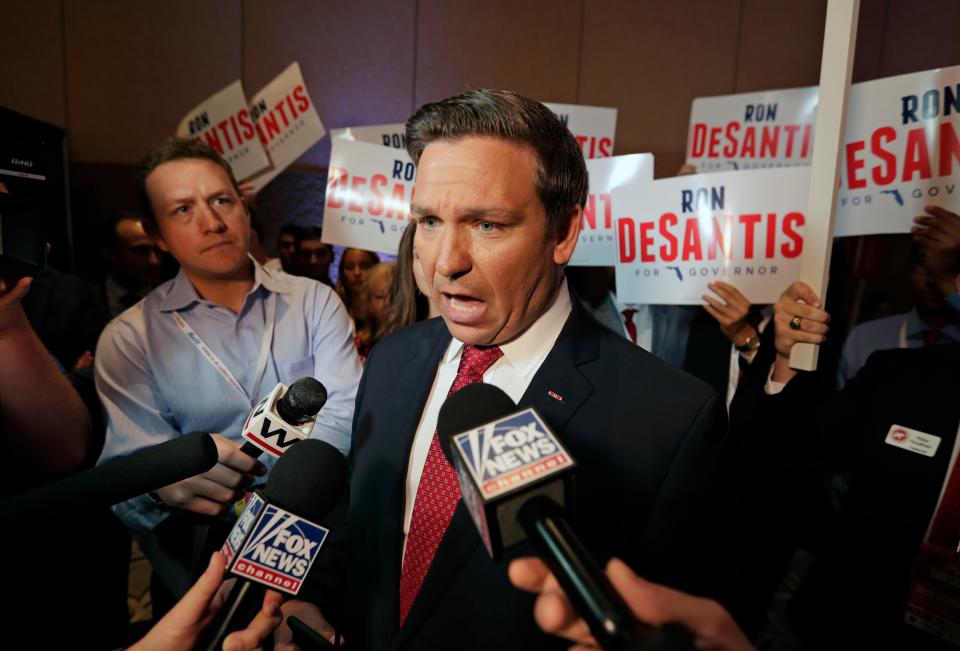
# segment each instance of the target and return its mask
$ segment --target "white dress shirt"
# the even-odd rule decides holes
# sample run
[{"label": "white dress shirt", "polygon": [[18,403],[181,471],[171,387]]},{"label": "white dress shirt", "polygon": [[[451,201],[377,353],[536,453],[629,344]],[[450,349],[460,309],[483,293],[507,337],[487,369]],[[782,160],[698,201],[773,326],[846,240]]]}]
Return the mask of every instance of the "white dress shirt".
[{"label": "white dress shirt", "polygon": [[[519,401],[556,341],[572,309],[567,283],[565,278],[559,291],[547,311],[530,326],[518,338],[499,346],[504,355],[483,374],[483,382],[501,388],[515,402]],[[415,435],[408,463],[405,487],[405,501],[403,527],[404,553],[417,491],[432,439],[436,431],[439,410],[444,402],[456,376],[464,343],[453,337],[441,360]]]},{"label": "white dress shirt", "polygon": [[637,332],[636,344],[648,352],[652,352],[653,336],[653,317],[649,304],[623,303],[619,302],[615,293],[611,292],[611,298],[620,316],[621,328],[624,337],[630,342],[631,338],[626,323],[625,310],[630,309],[637,310],[631,317]]}]

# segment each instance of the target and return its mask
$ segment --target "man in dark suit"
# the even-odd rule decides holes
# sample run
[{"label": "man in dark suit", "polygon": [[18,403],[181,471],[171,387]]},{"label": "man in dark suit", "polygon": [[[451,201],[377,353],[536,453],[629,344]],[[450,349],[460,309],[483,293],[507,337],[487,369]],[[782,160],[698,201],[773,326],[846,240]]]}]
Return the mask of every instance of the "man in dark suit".
[{"label": "man in dark suit", "polygon": [[[914,585],[914,564],[936,540],[927,534],[935,512],[949,493],[948,471],[955,457],[960,413],[955,403],[960,393],[960,344],[877,352],[841,392],[824,400],[815,374],[794,372],[787,363],[790,349],[795,342],[823,343],[828,317],[808,286],[795,282],[777,304],[774,317],[776,361],[767,360],[753,369],[731,407],[731,427],[741,443],[747,473],[765,488],[768,506],[764,528],[770,533],[793,524],[794,533],[809,535],[797,514],[813,496],[795,489],[825,478],[835,468],[850,469],[850,494],[833,522],[819,537],[815,560],[791,603],[787,615],[799,638],[810,649],[890,648],[929,649],[946,648],[939,640],[905,623],[908,598]],[[957,576],[956,548],[960,532],[960,521],[948,512],[950,574]],[[958,594],[951,580],[933,590],[942,597],[927,598],[928,604]]]},{"label": "man in dark suit", "polygon": [[725,439],[724,404],[705,384],[667,365],[598,324],[570,294],[561,269],[573,254],[587,192],[586,168],[578,143],[555,115],[538,102],[506,91],[475,91],[421,108],[407,124],[407,144],[418,173],[411,210],[418,223],[414,247],[439,301],[443,318],[421,323],[381,340],[368,358],[355,409],[349,519],[349,560],[346,640],[357,649],[531,649],[563,644],[539,631],[531,616],[533,597],[510,586],[506,564],[492,563],[460,497],[456,475],[441,454],[435,432],[438,410],[448,395],[468,383],[481,381],[498,386],[522,407],[535,407],[579,462],[574,526],[600,561],[615,554],[652,579],[731,604],[740,561],[740,516]]}]

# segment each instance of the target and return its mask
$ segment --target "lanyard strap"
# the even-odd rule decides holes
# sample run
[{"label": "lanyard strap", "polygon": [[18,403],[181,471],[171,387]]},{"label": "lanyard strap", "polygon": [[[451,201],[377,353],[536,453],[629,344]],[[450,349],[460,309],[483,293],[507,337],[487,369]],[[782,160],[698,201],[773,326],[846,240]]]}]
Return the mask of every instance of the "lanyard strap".
[{"label": "lanyard strap", "polygon": [[[219,374],[252,406],[253,401],[247,392],[217,355],[211,350],[203,340],[183,318],[177,311],[171,313],[175,322],[180,330]],[[253,396],[258,396],[270,351],[275,327],[276,301],[276,295],[271,292],[266,301],[265,325],[263,338],[256,365],[253,388]]]}]

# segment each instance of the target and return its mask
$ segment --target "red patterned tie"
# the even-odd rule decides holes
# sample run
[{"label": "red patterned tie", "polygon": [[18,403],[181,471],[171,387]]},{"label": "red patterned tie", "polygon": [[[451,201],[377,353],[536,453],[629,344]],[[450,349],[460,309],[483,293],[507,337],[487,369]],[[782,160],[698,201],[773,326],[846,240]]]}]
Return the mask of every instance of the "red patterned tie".
[{"label": "red patterned tie", "polygon": [[[436,432],[432,439],[417,491],[403,559],[400,581],[400,624],[404,621],[428,571],[440,542],[449,524],[461,495],[459,482],[455,471],[445,459]],[[486,370],[504,354],[498,346],[479,348],[472,345],[464,345],[457,373],[448,395],[452,394],[469,384],[480,383]]]},{"label": "red patterned tie", "polygon": [[631,340],[635,345],[637,342],[638,333],[636,325],[633,320],[633,315],[637,313],[638,309],[625,309],[622,313],[627,331]]}]

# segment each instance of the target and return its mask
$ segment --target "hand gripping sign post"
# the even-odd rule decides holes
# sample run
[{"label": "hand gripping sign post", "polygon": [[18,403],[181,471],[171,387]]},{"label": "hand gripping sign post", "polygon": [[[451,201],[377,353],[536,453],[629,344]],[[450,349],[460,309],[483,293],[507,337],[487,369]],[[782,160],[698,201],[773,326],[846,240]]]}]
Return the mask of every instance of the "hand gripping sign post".
[{"label": "hand gripping sign post", "polygon": [[410,219],[409,210],[416,170],[406,151],[362,142],[338,138],[333,140],[323,219],[323,240],[328,243],[393,254],[397,252],[402,235]]},{"label": "hand gripping sign post", "polygon": [[807,168],[797,167],[682,176],[616,188],[613,192],[616,220],[617,247],[616,284],[620,302],[646,304],[683,304],[700,305],[711,281],[722,280],[735,284],[753,304],[772,303],[799,273],[801,256],[804,252],[804,234],[807,221],[804,208],[809,172]]},{"label": "hand gripping sign post", "polygon": [[[850,84],[859,13],[859,0],[828,0],[820,76],[819,99],[807,204],[808,221],[805,238],[805,254],[802,258],[799,278],[812,288],[823,302],[826,295],[840,174],[840,157],[846,123],[847,98]],[[811,371],[816,369],[819,347],[812,344],[798,343],[791,349],[790,366],[795,369]]]},{"label": "hand gripping sign post", "polygon": [[270,161],[262,145],[249,110],[241,82],[237,80],[212,96],[187,113],[178,126],[176,136],[188,137],[211,146],[229,163],[237,179],[245,179],[270,166]]},{"label": "hand gripping sign post", "polygon": [[567,104],[544,103],[545,106],[555,113],[576,138],[582,149],[585,159],[613,157],[617,115],[617,108],[587,106]]},{"label": "hand gripping sign post", "polygon": [[613,266],[616,261],[615,218],[612,193],[614,189],[625,185],[649,183],[653,180],[654,159],[652,154],[632,154],[621,156],[587,160],[590,188],[586,204],[583,208],[583,214],[580,233],[573,257],[568,263],[572,266]]}]

